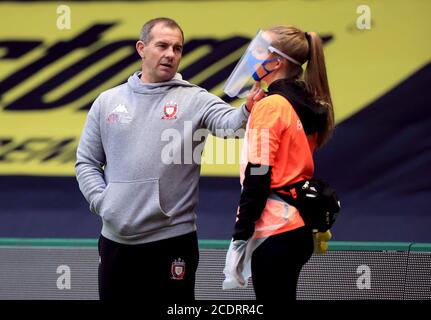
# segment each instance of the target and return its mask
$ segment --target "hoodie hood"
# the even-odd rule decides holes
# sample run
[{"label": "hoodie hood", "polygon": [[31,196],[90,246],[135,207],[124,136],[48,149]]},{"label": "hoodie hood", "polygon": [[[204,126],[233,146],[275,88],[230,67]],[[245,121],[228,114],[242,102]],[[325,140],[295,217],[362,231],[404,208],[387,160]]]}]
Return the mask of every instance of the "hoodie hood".
[{"label": "hoodie hood", "polygon": [[142,73],[141,71],[137,71],[128,78],[128,84],[134,92],[144,94],[158,94],[165,93],[173,87],[181,86],[184,87],[197,87],[182,79],[181,74],[177,73],[175,75],[171,80],[165,82],[153,83],[145,83],[140,80],[140,77]]},{"label": "hoodie hood", "polygon": [[306,135],[310,135],[324,131],[327,121],[327,115],[328,111],[327,108],[316,102],[306,90],[304,86],[297,82],[293,82],[285,79],[281,79],[273,82],[268,89],[268,95],[277,94],[281,95],[287,99],[291,104],[301,121]]}]

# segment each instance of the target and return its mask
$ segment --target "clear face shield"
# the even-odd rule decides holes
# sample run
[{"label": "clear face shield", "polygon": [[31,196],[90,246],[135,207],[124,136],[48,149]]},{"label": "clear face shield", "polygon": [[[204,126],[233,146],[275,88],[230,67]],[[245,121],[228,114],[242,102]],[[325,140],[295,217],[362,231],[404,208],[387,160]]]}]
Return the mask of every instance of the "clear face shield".
[{"label": "clear face shield", "polygon": [[[228,96],[233,97],[245,98],[249,92],[255,81],[260,81],[269,74],[274,71],[267,68],[268,63],[284,58],[297,65],[301,66],[301,63],[286,54],[275,48],[271,44],[272,40],[267,32],[260,30],[250,44],[242,57],[227,80],[224,86],[224,91]],[[279,56],[276,58],[269,59],[271,53],[275,53]]]},{"label": "clear face shield", "polygon": [[242,57],[227,80],[224,86],[224,91],[228,96],[244,98],[249,92],[255,81],[259,81],[270,72],[266,67],[266,64],[277,59],[268,59],[271,53],[270,49],[271,47],[271,40],[267,34],[260,30],[250,44]]}]

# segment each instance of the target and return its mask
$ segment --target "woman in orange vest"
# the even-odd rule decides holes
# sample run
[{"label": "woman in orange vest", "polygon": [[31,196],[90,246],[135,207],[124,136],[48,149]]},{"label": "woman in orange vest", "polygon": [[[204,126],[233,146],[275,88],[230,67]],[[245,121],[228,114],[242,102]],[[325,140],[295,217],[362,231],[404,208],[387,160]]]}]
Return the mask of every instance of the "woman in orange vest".
[{"label": "woman in orange vest", "polygon": [[[254,81],[264,81],[268,86],[267,96],[255,104],[249,119],[244,144],[241,177],[242,190],[233,237],[233,244],[248,242],[247,249],[251,259],[251,273],[256,299],[295,300],[298,278],[303,265],[308,261],[313,252],[313,231],[305,225],[297,209],[284,201],[271,190],[311,178],[314,174],[313,151],[328,141],[334,126],[334,112],[328,83],[321,39],[315,32],[304,32],[293,26],[275,26],[259,33],[246,53],[247,62],[243,65],[254,70],[253,77]],[[302,67],[306,62],[305,73]]]}]

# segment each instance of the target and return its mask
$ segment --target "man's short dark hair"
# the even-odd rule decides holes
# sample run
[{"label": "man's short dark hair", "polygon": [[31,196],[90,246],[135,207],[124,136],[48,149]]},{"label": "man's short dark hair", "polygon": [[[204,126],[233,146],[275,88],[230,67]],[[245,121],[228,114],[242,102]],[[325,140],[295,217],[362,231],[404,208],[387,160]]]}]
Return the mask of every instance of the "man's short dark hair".
[{"label": "man's short dark hair", "polygon": [[157,24],[161,23],[165,26],[172,28],[176,28],[176,29],[180,30],[182,36],[183,42],[184,44],[184,36],[183,31],[177,22],[172,19],[165,17],[160,17],[147,21],[143,26],[140,33],[139,40],[143,41],[145,45],[146,44],[150,42],[152,38],[151,31],[153,27]]}]

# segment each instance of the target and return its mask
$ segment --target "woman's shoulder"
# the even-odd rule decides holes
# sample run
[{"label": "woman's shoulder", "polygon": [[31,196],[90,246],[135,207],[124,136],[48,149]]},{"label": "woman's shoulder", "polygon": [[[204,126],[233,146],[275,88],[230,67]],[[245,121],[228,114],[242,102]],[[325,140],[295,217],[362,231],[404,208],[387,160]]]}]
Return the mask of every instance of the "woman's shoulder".
[{"label": "woman's shoulder", "polygon": [[252,111],[251,116],[250,114],[251,123],[260,125],[266,127],[274,127],[277,123],[282,125],[282,127],[288,127],[291,121],[292,113],[292,107],[288,101],[284,97],[277,95],[271,95],[262,99],[255,104]]},{"label": "woman's shoulder", "polygon": [[258,101],[252,109],[256,112],[266,112],[264,113],[273,112],[282,114],[289,113],[292,108],[292,106],[288,100],[284,97],[281,95],[277,94],[273,94],[265,97]]}]

